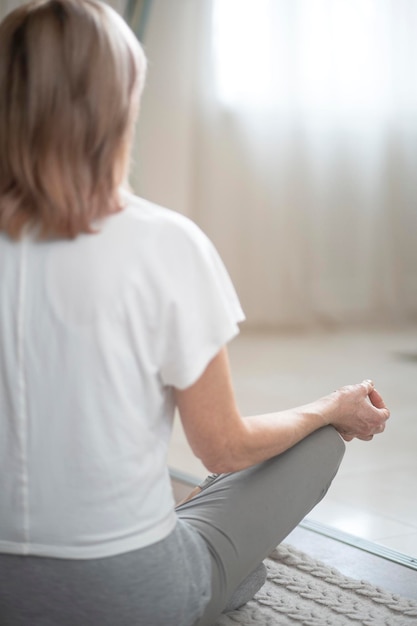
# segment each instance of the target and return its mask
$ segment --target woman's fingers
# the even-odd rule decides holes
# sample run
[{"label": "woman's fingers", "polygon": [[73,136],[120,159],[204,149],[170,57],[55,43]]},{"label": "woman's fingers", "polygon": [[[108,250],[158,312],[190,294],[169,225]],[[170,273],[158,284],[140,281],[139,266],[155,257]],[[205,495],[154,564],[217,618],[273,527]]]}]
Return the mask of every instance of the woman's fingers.
[{"label": "woman's fingers", "polygon": [[369,435],[365,436],[358,436],[357,439],[359,439],[363,441],[370,441],[372,440],[374,435]]},{"label": "woman's fingers", "polygon": [[361,385],[366,391],[367,395],[370,395],[374,390],[374,382],[370,379],[365,379],[361,384]]},{"label": "woman's fingers", "polygon": [[387,419],[389,416],[389,412],[383,399],[379,392],[375,388],[373,380],[367,379],[362,382],[361,384],[365,389],[368,396],[371,402],[376,408],[380,409],[384,409],[388,412]]},{"label": "woman's fingers", "polygon": [[376,408],[380,409],[384,409],[388,410],[386,406],[384,401],[378,391],[374,388],[369,394],[369,398],[371,402]]},{"label": "woman's fingers", "polygon": [[369,399],[372,405],[383,412],[383,417],[386,421],[389,418],[390,414],[389,410],[386,405],[382,397],[379,392],[375,389],[373,381],[368,379],[369,380],[364,380],[361,384],[365,389]]}]

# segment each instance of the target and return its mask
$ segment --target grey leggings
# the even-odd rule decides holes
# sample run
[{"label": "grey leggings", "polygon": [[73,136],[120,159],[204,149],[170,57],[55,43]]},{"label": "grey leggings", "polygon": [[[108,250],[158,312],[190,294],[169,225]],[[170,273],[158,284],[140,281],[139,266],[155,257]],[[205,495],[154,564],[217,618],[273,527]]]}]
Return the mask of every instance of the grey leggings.
[{"label": "grey leggings", "polygon": [[175,531],[164,540],[141,550],[103,559],[71,560],[0,554],[0,626],[210,626],[227,606],[231,598],[263,560],[291,531],[324,496],[338,468],[344,453],[344,442],[332,427],[325,427],[314,433],[286,452],[264,463],[242,471],[217,477],[196,497],[177,508],[178,522]]}]

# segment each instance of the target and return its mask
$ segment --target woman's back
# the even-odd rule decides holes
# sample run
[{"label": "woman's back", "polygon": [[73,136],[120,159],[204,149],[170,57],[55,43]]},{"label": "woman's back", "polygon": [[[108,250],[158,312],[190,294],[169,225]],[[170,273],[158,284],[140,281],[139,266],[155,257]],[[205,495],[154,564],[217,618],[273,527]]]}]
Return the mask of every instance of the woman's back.
[{"label": "woman's back", "polygon": [[[198,273],[201,258],[214,252],[205,237],[186,218],[126,195],[127,207],[101,224],[99,234],[79,236],[75,241],[40,242],[27,235],[17,243],[0,234],[0,265],[3,271],[0,286],[0,331],[2,339],[0,389],[0,551],[79,558],[109,555],[143,546],[167,535],[175,524],[171,491],[165,463],[173,411],[170,351],[177,341],[183,342],[184,363],[177,362],[175,375],[184,377],[176,384],[186,384],[198,374],[199,354],[193,355],[192,344],[201,351],[201,358],[206,359],[197,329],[189,319],[175,329],[173,311],[191,310],[190,294],[198,300],[199,285],[206,290],[211,281]],[[198,283],[188,285],[188,295],[181,293],[181,283],[188,275],[198,276]],[[175,334],[188,332],[193,344]],[[168,323],[173,334],[164,337]]]}]

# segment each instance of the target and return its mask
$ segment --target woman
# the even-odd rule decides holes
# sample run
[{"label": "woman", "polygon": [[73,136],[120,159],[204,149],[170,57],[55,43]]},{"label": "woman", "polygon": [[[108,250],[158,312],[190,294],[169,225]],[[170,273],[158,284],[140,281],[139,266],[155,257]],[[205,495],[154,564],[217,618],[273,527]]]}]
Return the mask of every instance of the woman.
[{"label": "woman", "polygon": [[[389,413],[371,381],[345,387],[304,407],[242,419],[235,403],[225,345],[236,335],[243,315],[228,276],[213,246],[195,225],[182,216],[139,199],[126,191],[128,159],[146,66],[143,51],[125,24],[111,9],[95,0],[35,0],[11,13],[0,26],[0,613],[2,626],[211,625],[221,613],[249,600],[266,579],[262,560],[322,498],[338,468],[346,442],[355,437],[366,440],[383,431]],[[175,510],[165,458],[175,405],[179,410],[191,448],[213,474],[193,497]]]}]

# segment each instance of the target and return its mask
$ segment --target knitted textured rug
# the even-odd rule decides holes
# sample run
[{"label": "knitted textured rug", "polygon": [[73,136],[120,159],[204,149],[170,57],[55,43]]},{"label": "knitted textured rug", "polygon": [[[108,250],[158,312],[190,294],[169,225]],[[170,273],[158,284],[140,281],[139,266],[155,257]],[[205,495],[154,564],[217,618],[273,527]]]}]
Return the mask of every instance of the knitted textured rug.
[{"label": "knitted textured rug", "polygon": [[281,544],[265,562],[268,570],[268,578],[263,588],[258,592],[253,600],[240,609],[224,615],[216,622],[216,626],[353,626],[417,626],[417,602],[390,593],[368,583],[343,576],[338,570],[331,568],[286,544]]}]

